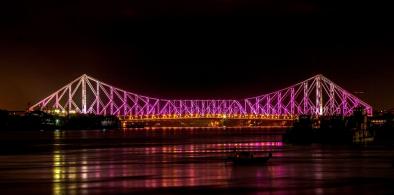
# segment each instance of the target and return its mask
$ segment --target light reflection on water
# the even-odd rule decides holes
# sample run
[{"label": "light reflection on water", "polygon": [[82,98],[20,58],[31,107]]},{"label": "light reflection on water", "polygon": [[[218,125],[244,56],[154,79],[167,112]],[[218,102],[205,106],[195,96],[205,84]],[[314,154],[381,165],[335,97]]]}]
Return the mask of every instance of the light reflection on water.
[{"label": "light reflection on water", "polygon": [[[201,194],[208,192],[223,194],[239,193],[243,192],[252,194],[269,193],[280,194],[303,193],[311,194],[334,193],[360,193],[373,189],[377,194],[382,193],[386,194],[393,192],[394,172],[392,165],[393,150],[389,148],[375,147],[358,148],[342,146],[323,147],[319,146],[292,146],[283,144],[279,135],[268,135],[257,131],[245,132],[234,130],[234,132],[201,132],[195,131],[186,133],[166,131],[147,132],[139,131],[126,132],[118,131],[66,132],[58,131],[52,132],[50,138],[54,142],[50,142],[43,148],[50,148],[50,152],[40,152],[23,155],[0,155],[0,187],[7,186],[8,192],[14,193],[26,191],[38,194],[99,194],[140,193],[144,192],[161,194],[166,193],[184,194],[186,189],[188,193]],[[234,147],[241,151],[252,151],[259,155],[266,155],[266,151],[273,151],[274,156],[267,165],[257,166],[234,166],[230,163],[225,163],[224,159],[233,152]],[[1,193],[6,188],[0,188]]]},{"label": "light reflection on water", "polygon": [[[228,142],[224,142],[220,138],[211,143],[200,143],[177,141],[175,143],[163,145],[160,141],[146,143],[140,140],[138,145],[134,147],[118,147],[72,150],[65,150],[60,146],[68,144],[63,140],[67,139],[67,133],[56,131],[54,134],[54,140],[60,140],[55,145],[53,155],[53,194],[60,194],[66,190],[70,193],[81,192],[86,192],[90,189],[100,188],[119,189],[162,188],[187,187],[200,186],[220,186],[225,187],[230,185],[228,179],[235,175],[230,164],[225,165],[224,160],[234,149],[258,152],[271,151],[283,146],[279,136],[266,136],[260,135],[256,137],[248,137],[241,136],[241,139],[232,139]],[[83,136],[86,137],[86,131]],[[269,141],[275,139],[278,141]]]},{"label": "light reflection on water", "polygon": [[[63,151],[57,146],[54,152],[53,182],[54,182],[53,192],[57,194],[61,193],[65,190],[85,189],[97,187],[124,188],[152,188],[206,186],[214,185],[229,186],[227,179],[232,177],[231,166],[224,164],[224,158],[236,148],[239,150],[245,150],[257,152],[262,151],[270,151],[282,146],[282,142],[265,141],[255,142],[236,143],[188,144],[180,143],[176,145],[128,147],[83,150],[79,152]],[[72,183],[79,183],[79,186],[75,187]],[[97,184],[104,180],[105,184]]]}]

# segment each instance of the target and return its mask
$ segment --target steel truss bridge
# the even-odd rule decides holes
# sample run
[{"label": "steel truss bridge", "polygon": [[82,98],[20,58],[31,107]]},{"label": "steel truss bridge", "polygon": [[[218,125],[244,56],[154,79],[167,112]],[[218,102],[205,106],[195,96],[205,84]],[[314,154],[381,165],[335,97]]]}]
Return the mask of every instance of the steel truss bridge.
[{"label": "steel truss bridge", "polygon": [[277,91],[253,97],[242,99],[194,99],[190,100],[172,99],[161,99],[137,94],[115,87],[84,74],[70,83],[56,91],[33,106],[28,109],[32,111],[36,110],[49,111],[68,114],[73,113],[104,115],[115,115],[123,117],[136,118],[176,118],[181,117],[200,118],[229,117],[242,118],[246,117],[269,118],[292,118],[301,115],[324,116],[347,116],[352,115],[354,110],[361,107],[366,110],[368,115],[372,115],[372,107],[322,75],[317,75],[306,80]]}]

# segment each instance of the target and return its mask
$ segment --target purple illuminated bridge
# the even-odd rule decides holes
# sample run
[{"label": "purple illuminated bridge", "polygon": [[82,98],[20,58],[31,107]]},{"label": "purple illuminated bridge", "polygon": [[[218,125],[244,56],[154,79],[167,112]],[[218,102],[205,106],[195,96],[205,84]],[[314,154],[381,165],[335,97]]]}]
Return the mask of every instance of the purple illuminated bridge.
[{"label": "purple illuminated bridge", "polygon": [[110,85],[84,74],[31,107],[30,110],[38,110],[55,112],[60,113],[89,113],[99,115],[112,115],[134,117],[142,117],[146,116],[157,117],[181,117],[185,116],[198,117],[205,117],[220,116],[222,117],[259,115],[292,116],[306,115],[323,116],[339,115],[344,116],[348,116],[352,114],[354,109],[361,107],[367,111],[368,115],[372,115],[372,107],[322,75],[318,75],[283,89],[270,93],[243,99],[193,99],[189,100],[173,99],[161,99],[132,93]]}]

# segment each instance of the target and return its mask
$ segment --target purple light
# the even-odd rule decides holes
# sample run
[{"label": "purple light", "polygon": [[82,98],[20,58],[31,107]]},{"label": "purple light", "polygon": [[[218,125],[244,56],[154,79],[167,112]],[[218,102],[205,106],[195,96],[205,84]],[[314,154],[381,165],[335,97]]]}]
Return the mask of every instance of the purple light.
[{"label": "purple light", "polygon": [[81,76],[30,108],[30,110],[57,110],[63,113],[90,113],[100,115],[136,116],[169,115],[188,116],[192,115],[196,116],[217,115],[229,116],[234,115],[304,115],[327,116],[337,115],[348,116],[352,114],[354,109],[361,107],[367,111],[368,115],[372,115],[372,107],[334,83],[322,75],[318,75],[284,89],[255,97],[238,100],[172,100],[152,98],[132,93],[112,86],[86,75]]}]

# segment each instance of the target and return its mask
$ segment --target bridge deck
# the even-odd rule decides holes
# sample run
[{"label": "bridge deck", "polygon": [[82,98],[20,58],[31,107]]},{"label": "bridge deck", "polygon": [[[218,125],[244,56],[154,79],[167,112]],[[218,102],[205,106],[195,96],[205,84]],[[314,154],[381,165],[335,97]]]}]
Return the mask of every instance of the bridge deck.
[{"label": "bridge deck", "polygon": [[218,117],[190,117],[144,117],[118,117],[121,121],[123,127],[176,127],[192,127],[211,128],[226,127],[231,128],[250,127],[263,127],[280,128],[284,128],[291,127],[296,119],[296,117],[284,116],[258,117]]}]

